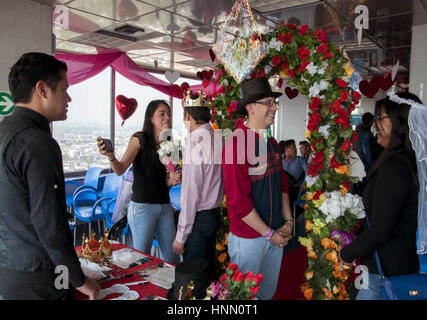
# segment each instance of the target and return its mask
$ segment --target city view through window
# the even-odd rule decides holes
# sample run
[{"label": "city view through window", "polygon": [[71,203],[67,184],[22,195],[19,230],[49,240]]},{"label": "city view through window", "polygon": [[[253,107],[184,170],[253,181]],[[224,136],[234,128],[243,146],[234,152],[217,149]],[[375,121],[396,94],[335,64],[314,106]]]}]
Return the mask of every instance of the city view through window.
[{"label": "city view through window", "polygon": [[[69,87],[68,92],[72,100],[69,104],[67,120],[53,123],[53,135],[62,149],[64,172],[68,173],[85,171],[90,167],[97,166],[108,169],[110,165],[107,157],[100,155],[97,148],[96,137],[110,138],[110,105],[111,69],[109,68],[99,74],[83,82]],[[133,133],[142,130],[146,108],[149,102],[156,99],[162,99],[169,102],[169,96],[147,86],[141,86],[116,73],[116,85],[115,96],[122,94],[128,98],[135,98],[139,104],[135,113],[122,124],[122,119],[115,109],[115,155],[119,159],[123,156]],[[187,134],[183,121],[183,112],[180,99],[173,99],[173,128],[178,135],[182,137]],[[200,83],[198,81],[184,78],[180,78],[176,83],[187,82],[191,85]],[[163,81],[167,81],[163,75],[152,74]]]}]

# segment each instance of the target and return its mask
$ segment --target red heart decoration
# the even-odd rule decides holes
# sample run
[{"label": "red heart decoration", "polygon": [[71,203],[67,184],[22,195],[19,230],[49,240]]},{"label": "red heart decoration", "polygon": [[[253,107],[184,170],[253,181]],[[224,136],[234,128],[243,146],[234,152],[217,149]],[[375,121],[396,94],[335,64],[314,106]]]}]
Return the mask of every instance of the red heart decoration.
[{"label": "red heart decoration", "polygon": [[209,54],[211,58],[212,62],[214,62],[216,57],[215,52],[211,49],[209,49]]},{"label": "red heart decoration", "polygon": [[171,92],[172,96],[176,97],[177,98],[182,99],[184,91],[182,87],[175,84],[171,86]]},{"label": "red heart decoration", "polygon": [[291,87],[286,87],[285,90],[285,92],[287,96],[290,100],[296,97],[299,93],[298,89],[294,88],[293,90]]},{"label": "red heart decoration", "polygon": [[207,73],[207,77],[208,76],[206,80],[211,80],[213,76],[213,70],[209,70]]},{"label": "red heart decoration", "polygon": [[123,126],[124,121],[130,117],[135,111],[138,105],[137,101],[133,98],[126,98],[126,97],[122,95],[118,95],[115,100],[116,108],[119,114],[123,121],[122,124]]},{"label": "red heart decoration", "polygon": [[200,71],[196,73],[196,75],[199,79],[203,80],[203,78],[202,71],[201,73]]},{"label": "red heart decoration", "polygon": [[384,78],[381,78],[380,88],[385,92],[390,88],[393,84],[391,73],[387,73]]},{"label": "red heart decoration", "polygon": [[204,80],[202,81],[202,85],[205,89],[206,88],[210,85],[211,81],[209,80]]},{"label": "red heart decoration", "polygon": [[208,71],[206,70],[204,70],[201,72],[202,76],[202,80],[207,80],[208,76]]},{"label": "red heart decoration", "polygon": [[379,89],[383,78],[379,76],[374,76],[369,83],[367,80],[362,80],[359,84],[359,89],[362,94],[369,98],[373,98],[375,96]]},{"label": "red heart decoration", "polygon": [[186,92],[189,88],[190,90],[190,87],[188,83],[186,82],[185,82],[181,84],[181,87],[184,92]]}]

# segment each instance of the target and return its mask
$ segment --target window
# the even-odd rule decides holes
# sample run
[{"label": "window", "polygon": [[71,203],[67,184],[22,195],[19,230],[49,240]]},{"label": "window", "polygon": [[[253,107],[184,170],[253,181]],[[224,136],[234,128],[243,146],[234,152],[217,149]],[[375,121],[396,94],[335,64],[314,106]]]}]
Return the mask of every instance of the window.
[{"label": "window", "polygon": [[110,85],[111,70],[108,68],[97,75],[78,84],[69,87],[68,92],[72,100],[69,104],[68,113],[68,117],[66,121],[58,121],[53,123],[53,136],[58,142],[62,150],[64,169],[65,173],[82,171],[86,171],[90,166],[97,166],[109,168],[109,161],[103,156],[98,153],[96,142],[97,136],[110,137],[110,95],[109,91]]}]

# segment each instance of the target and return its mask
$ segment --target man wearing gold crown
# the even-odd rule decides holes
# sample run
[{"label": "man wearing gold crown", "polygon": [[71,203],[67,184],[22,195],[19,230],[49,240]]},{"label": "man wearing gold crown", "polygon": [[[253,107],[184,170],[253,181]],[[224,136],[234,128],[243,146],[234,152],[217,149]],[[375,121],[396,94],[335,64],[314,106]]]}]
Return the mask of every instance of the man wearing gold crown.
[{"label": "man wearing gold crown", "polygon": [[247,116],[247,122],[236,129],[228,140],[223,151],[222,160],[224,183],[228,212],[230,220],[230,232],[228,238],[228,252],[230,256],[230,261],[238,265],[241,272],[245,273],[249,271],[263,274],[257,299],[268,300],[272,298],[276,290],[281,264],[284,246],[289,242],[293,225],[293,220],[289,205],[288,187],[280,156],[280,148],[276,140],[266,134],[268,127],[274,123],[277,106],[276,98],[282,93],[272,91],[266,78],[254,78],[242,84],[241,89],[241,98],[238,103],[237,113]]},{"label": "man wearing gold crown", "polygon": [[[67,92],[68,84],[66,75],[67,67],[65,63],[43,53],[27,53],[22,56],[11,69],[9,76],[9,85],[16,107],[13,114],[3,120],[0,126],[0,294],[4,299],[47,300],[65,299],[69,293],[68,282],[91,299],[95,299],[100,288],[95,281],[85,277],[75,251],[66,213],[65,191],[61,152],[57,142],[52,138],[49,124],[54,121],[66,120],[68,104],[71,100]],[[66,278],[64,269],[69,271]],[[64,271],[57,274],[57,269]]]},{"label": "man wearing gold crown", "polygon": [[182,184],[181,191],[181,210],[178,223],[177,232],[173,245],[174,253],[183,255],[184,260],[192,258],[203,258],[208,261],[211,277],[215,279],[215,250],[216,234],[220,221],[220,206],[223,200],[223,184],[221,162],[222,138],[220,134],[216,134],[209,123],[211,116],[205,93],[200,90],[198,96],[194,95],[188,90],[183,100],[184,118],[189,134],[186,138],[183,159]]}]

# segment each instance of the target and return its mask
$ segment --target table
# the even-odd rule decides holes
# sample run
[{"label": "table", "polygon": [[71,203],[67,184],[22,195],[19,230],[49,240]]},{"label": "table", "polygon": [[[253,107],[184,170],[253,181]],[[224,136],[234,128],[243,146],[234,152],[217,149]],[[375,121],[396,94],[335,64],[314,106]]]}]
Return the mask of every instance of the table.
[{"label": "table", "polygon": [[[165,298],[169,290],[164,289],[153,284],[149,282],[146,283],[137,285],[133,285],[129,287],[131,291],[132,290],[138,292],[139,296],[138,301],[145,297],[149,295],[156,295]],[[150,255],[146,253],[139,251],[152,259],[153,260],[138,266],[126,269],[122,269],[119,267],[114,265],[112,266],[113,270],[112,275],[113,277],[136,273],[138,271],[143,270],[151,266],[164,261],[156,257]],[[111,286],[116,283],[121,284],[129,283],[143,280],[145,279],[138,274],[135,274],[131,276],[123,279],[113,280],[108,281],[100,283],[101,289],[107,288]],[[113,243],[112,246],[113,251],[129,247],[123,244],[119,243]],[[88,297],[84,295],[76,290],[75,296],[76,300],[84,300]],[[111,294],[103,300],[107,300],[120,296],[117,294]],[[76,248],[77,251],[81,249],[81,246]],[[134,250],[138,251],[138,250],[131,248]]]}]

